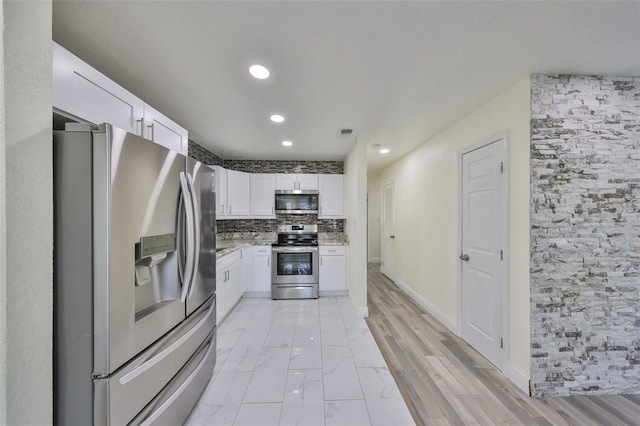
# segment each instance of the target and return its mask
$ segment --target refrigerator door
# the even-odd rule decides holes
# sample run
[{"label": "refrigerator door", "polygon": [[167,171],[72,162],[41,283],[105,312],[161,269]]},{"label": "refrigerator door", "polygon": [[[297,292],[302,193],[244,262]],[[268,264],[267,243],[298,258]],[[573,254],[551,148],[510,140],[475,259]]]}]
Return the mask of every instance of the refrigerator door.
[{"label": "refrigerator door", "polygon": [[[212,338],[215,346],[215,332],[216,310],[215,299],[211,299],[186,320],[109,377],[95,380],[95,408],[94,425],[129,425],[134,417],[140,415],[141,410],[148,411],[149,403],[163,395],[171,397],[175,390],[167,390],[168,386],[180,373],[205,341]],[[215,349],[209,357],[209,366],[201,371],[201,379],[207,381],[212,377],[215,360]],[[200,388],[187,402],[193,406],[202,389]],[[181,422],[164,424],[181,424]]]},{"label": "refrigerator door", "polygon": [[186,301],[188,316],[213,295],[216,289],[216,217],[214,172],[212,168],[191,158],[187,158],[187,175],[191,177],[193,196],[193,207],[196,225],[196,232],[197,244],[195,244],[199,251],[195,259],[193,277]]},{"label": "refrigerator door", "polygon": [[94,375],[100,377],[108,376],[125,363],[160,338],[185,318],[185,306],[180,301],[181,285],[177,266],[178,202],[180,195],[180,173],[184,171],[185,158],[176,152],[109,125],[101,125],[93,134],[93,170],[94,332]]}]

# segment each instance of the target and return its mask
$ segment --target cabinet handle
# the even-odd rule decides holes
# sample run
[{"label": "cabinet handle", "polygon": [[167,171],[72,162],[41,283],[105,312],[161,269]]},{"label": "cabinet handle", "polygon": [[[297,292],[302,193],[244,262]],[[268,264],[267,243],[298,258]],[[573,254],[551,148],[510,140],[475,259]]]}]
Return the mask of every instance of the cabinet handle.
[{"label": "cabinet handle", "polygon": [[148,126],[148,127],[150,130],[151,135],[150,140],[154,141],[154,125],[153,123],[149,125]]},{"label": "cabinet handle", "polygon": [[231,215],[232,213],[232,206],[230,205],[229,204],[228,209],[229,213],[227,214]]},{"label": "cabinet handle", "polygon": [[140,119],[136,120],[136,123],[139,123],[140,126],[138,131],[138,127],[136,125],[136,134],[137,134],[142,137],[144,136],[143,133],[144,124],[143,123],[143,119]]},{"label": "cabinet handle", "polygon": [[324,258],[320,257],[320,264],[322,267],[323,263],[323,259]]},{"label": "cabinet handle", "polygon": [[224,204],[221,204],[221,215],[224,215],[225,210],[224,208]]},{"label": "cabinet handle", "polygon": [[268,267],[270,267],[270,259],[268,256]]}]

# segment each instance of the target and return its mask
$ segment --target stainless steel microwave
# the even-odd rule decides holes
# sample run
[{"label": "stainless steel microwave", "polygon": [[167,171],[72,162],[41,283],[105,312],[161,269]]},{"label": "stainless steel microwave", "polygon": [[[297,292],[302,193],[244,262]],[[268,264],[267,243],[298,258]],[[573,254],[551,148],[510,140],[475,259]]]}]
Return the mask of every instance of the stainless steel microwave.
[{"label": "stainless steel microwave", "polygon": [[275,195],[275,212],[282,214],[318,214],[318,198],[319,194],[317,190],[276,190]]}]

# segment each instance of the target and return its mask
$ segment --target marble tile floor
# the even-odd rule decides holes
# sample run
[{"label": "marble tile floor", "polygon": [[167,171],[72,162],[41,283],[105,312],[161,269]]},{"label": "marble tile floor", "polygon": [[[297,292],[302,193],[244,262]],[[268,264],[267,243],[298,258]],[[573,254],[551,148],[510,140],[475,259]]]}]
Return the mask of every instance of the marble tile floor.
[{"label": "marble tile floor", "polygon": [[378,348],[364,319],[357,316],[349,297],[322,297],[318,299],[273,301],[265,298],[244,298],[218,328],[216,366],[212,379],[186,422],[187,426],[240,425],[256,426],[279,425],[349,425],[415,425],[414,421]]}]

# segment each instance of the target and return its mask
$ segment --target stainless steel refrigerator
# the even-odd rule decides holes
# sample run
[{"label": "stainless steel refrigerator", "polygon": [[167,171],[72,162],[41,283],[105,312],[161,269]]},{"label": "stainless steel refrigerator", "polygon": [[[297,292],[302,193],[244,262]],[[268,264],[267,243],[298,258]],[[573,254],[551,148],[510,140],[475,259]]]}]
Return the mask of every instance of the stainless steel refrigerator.
[{"label": "stainless steel refrigerator", "polygon": [[54,131],[54,218],[55,222],[54,337],[54,416],[56,424],[182,424],[213,374],[216,352],[215,201],[213,169],[154,143],[107,124],[91,128],[87,124],[67,124],[66,131]]}]

